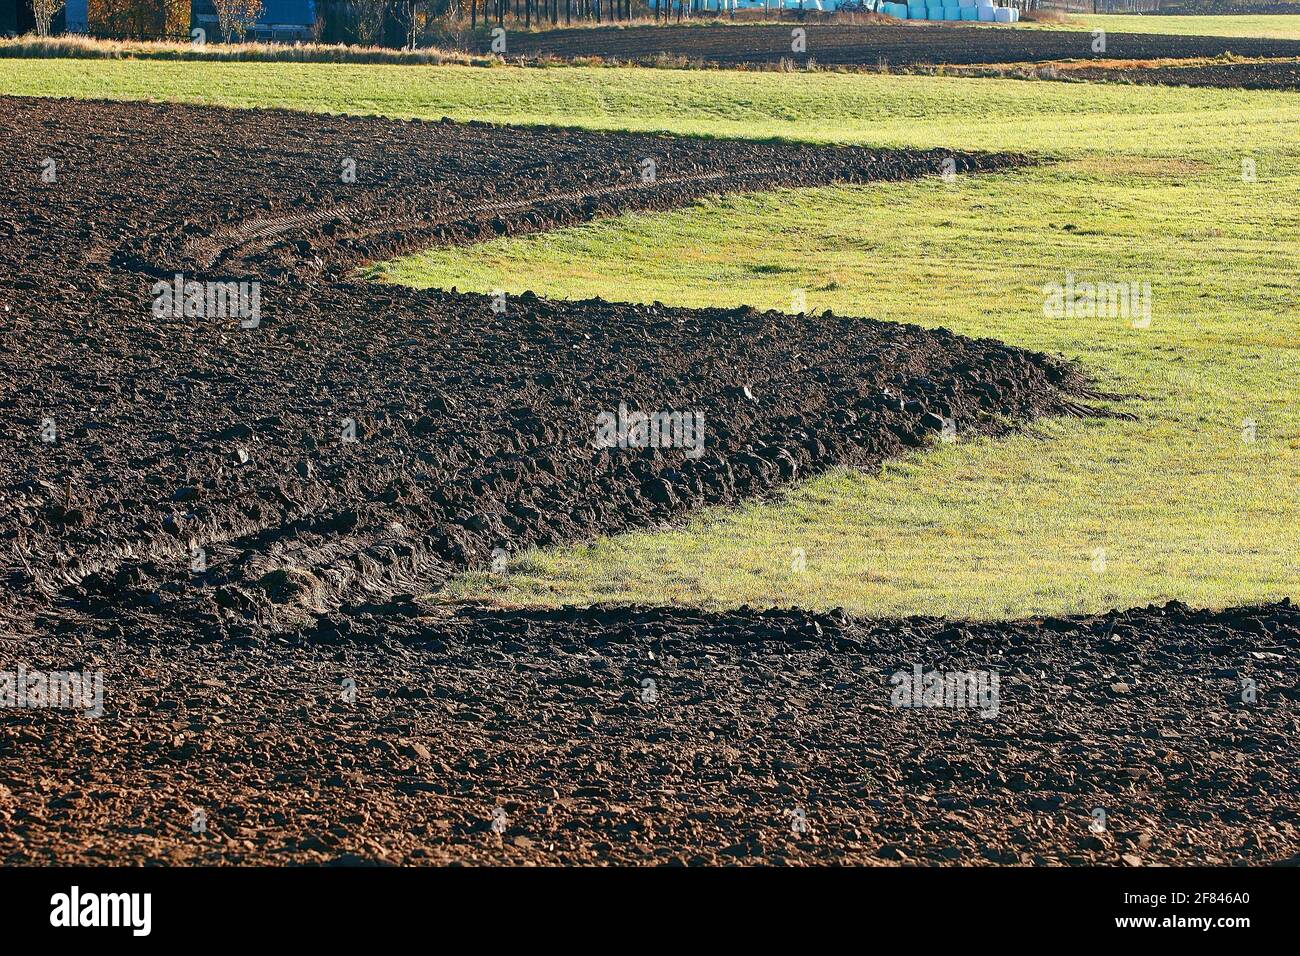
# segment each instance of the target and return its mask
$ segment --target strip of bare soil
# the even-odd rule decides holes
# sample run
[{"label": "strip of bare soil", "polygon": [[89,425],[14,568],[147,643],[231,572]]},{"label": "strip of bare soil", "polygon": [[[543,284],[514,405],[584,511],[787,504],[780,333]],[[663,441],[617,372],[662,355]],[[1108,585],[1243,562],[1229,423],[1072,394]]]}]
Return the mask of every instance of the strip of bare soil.
[{"label": "strip of bare soil", "polygon": [[1079,67],[1061,71],[1060,78],[1105,82],[1120,82],[1133,84],[1294,91],[1300,90],[1300,60],[1280,60],[1268,62],[1199,64],[1194,66],[1165,65],[1153,66]]},{"label": "strip of bare soil", "polygon": [[[998,64],[1093,58],[1093,35],[1088,31],[1038,30],[979,27],[902,25],[892,26],[839,24],[827,25],[793,23],[789,25],[644,26],[601,29],[590,28],[507,34],[507,57],[525,59],[598,57],[608,61],[653,63],[663,58],[731,67],[776,64],[785,59],[799,66],[811,61],[824,66],[904,67],[923,64]],[[1229,54],[1250,57],[1294,57],[1300,54],[1300,41],[1257,38],[1211,37],[1107,32],[1104,57],[1122,59],[1213,57]],[[805,30],[803,48],[796,48],[792,34],[795,29]]]}]

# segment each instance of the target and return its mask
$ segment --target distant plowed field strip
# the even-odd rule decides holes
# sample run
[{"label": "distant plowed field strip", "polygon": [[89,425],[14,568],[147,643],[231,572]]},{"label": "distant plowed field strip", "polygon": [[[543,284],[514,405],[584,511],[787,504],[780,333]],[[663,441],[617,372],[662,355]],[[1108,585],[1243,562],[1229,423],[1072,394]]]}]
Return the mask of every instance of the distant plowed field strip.
[{"label": "distant plowed field strip", "polygon": [[1171,66],[1151,67],[1142,65],[1097,67],[1085,66],[1060,72],[1061,76],[1079,80],[1121,82],[1145,85],[1158,85],[1292,91],[1300,90],[1300,61],[1274,61],[1270,62],[1201,64],[1190,66]]},{"label": "distant plowed field strip", "polygon": [[[809,25],[808,24],[699,27],[644,27],[559,30],[533,34],[508,34],[506,56],[529,58],[554,57],[568,59],[593,56],[622,61],[648,61],[661,55],[732,66],[813,60],[822,65],[905,66],[924,64],[991,64],[1091,58],[1093,34],[1083,31],[1022,30],[980,27]],[[1300,55],[1300,41],[1248,38],[1127,33],[1107,33],[1105,56],[1110,59],[1142,59],[1212,57],[1230,53],[1250,57],[1292,57]],[[806,52],[793,53],[791,31],[799,26],[806,30]]]}]

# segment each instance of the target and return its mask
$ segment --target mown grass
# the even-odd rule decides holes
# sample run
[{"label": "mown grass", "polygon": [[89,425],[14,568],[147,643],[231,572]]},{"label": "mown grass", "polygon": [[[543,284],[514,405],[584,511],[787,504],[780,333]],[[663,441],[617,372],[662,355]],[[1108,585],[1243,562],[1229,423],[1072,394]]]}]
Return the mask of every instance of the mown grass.
[{"label": "mown grass", "polygon": [[[705,201],[671,214],[629,216],[551,234],[425,254],[387,267],[388,277],[414,283],[692,304],[748,303],[787,309],[793,288],[805,288],[810,309],[938,325],[1078,358],[1138,420],[1052,420],[1021,436],[937,447],[869,474],[841,472],[806,483],[778,501],[700,515],[677,528],[516,557],[506,578],[467,574],[451,593],[514,602],[625,600],[834,606],[870,613],[939,613],[988,617],[1095,609],[1173,598],[1216,606],[1295,593],[1300,499],[1295,263],[1300,252],[1300,100],[1284,94],[915,77],[385,67],[49,63],[19,75],[0,62],[0,90],[81,95],[141,95],[243,105],[262,103],[308,108],[840,141],[1028,150],[1053,157],[1052,166],[978,179],[795,191]],[[1044,317],[1042,285],[1071,272],[1081,279],[1151,282],[1154,320],[1145,330],[1118,318],[1064,320]],[[1256,182],[1242,181],[1243,158],[1255,162]],[[1253,443],[1242,434],[1247,418],[1257,423]],[[793,570],[795,548],[805,555],[806,571]]]},{"label": "mown grass", "polygon": [[[1163,89],[1097,84],[1070,85],[1035,81],[816,73],[777,74],[592,68],[548,69],[270,63],[195,63],[158,61],[0,60],[0,91],[15,94],[169,100],[240,107],[262,106],[388,116],[465,119],[675,132],[726,137],[777,137],[824,142],[866,142],[884,145],[961,145],[973,148],[1024,148],[1064,154],[1095,150],[1179,157],[1190,150],[1264,148],[1280,139],[1286,117],[1294,117],[1294,94],[1223,90]],[[1272,135],[1260,140],[1260,129],[1272,129]]]},{"label": "mown grass", "polygon": [[1300,39],[1300,14],[1165,15],[1143,16],[1116,14],[1084,14],[1071,16],[1065,23],[1050,25],[1064,28],[1101,29],[1111,32],[1237,37],[1252,37],[1278,39]]}]

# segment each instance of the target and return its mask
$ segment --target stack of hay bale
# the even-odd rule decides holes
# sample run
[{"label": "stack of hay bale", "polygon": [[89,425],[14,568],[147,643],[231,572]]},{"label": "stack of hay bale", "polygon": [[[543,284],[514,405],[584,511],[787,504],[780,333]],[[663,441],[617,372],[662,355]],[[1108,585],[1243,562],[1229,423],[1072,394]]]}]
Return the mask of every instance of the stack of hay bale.
[{"label": "stack of hay bale", "polygon": [[884,2],[877,7],[878,12],[901,19],[941,21],[941,20],[1010,23],[1018,22],[1020,10],[1012,7],[995,6],[995,0],[907,0],[906,3]]}]

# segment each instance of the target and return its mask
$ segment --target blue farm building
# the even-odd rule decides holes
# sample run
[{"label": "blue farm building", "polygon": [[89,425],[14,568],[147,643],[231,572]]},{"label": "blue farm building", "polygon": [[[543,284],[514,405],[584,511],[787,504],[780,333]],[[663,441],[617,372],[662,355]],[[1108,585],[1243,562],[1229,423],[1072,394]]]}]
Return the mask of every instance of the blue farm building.
[{"label": "blue farm building", "polygon": [[[308,40],[313,37],[316,21],[315,0],[262,0],[262,12],[248,34],[249,39],[283,41]],[[192,25],[205,29],[210,40],[220,40],[220,34],[215,7],[212,0],[192,0]]]}]

